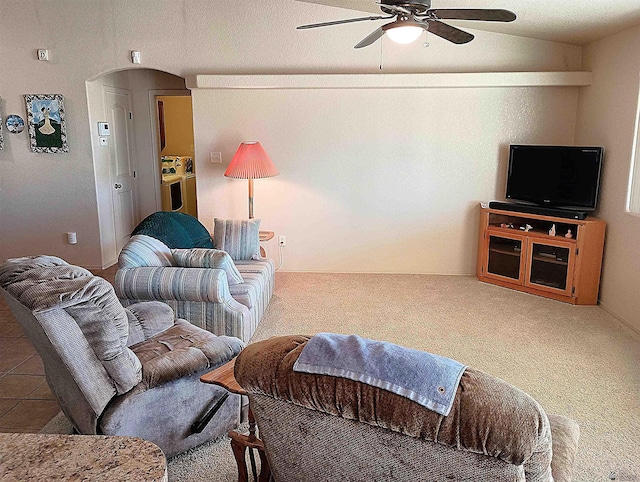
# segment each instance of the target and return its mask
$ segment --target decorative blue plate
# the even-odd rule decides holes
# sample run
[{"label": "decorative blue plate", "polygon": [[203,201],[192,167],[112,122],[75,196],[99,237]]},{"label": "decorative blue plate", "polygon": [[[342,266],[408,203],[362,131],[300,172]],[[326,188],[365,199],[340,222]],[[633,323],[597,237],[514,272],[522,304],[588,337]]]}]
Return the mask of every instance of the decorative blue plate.
[{"label": "decorative blue plate", "polygon": [[23,119],[18,115],[9,115],[6,119],[5,123],[7,130],[11,133],[22,133],[25,124]]}]

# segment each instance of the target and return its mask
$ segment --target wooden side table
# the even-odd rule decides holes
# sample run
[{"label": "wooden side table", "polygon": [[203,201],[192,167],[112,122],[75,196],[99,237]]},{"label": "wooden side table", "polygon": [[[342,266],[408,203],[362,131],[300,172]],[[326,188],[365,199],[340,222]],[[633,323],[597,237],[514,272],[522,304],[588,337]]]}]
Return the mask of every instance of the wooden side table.
[{"label": "wooden side table", "polygon": [[[249,425],[249,434],[242,434],[232,430],[228,434],[231,439],[231,445],[238,467],[238,482],[248,482],[248,474],[245,456],[248,448],[254,480],[255,478],[259,482],[269,482],[271,477],[271,473],[264,449],[264,444],[256,435],[256,423],[249,405],[248,413]],[[236,358],[234,358],[225,364],[201,376],[200,380],[205,383],[215,384],[224,388],[232,393],[243,395],[247,395],[247,393],[237,382],[234,375],[234,370]],[[255,461],[252,450],[257,448],[261,463],[261,471],[258,477]]]},{"label": "wooden side table", "polygon": [[[265,242],[270,240],[274,237],[275,233],[272,231],[259,231],[259,239],[260,243]],[[266,258],[267,254],[265,248],[262,246],[260,246],[260,252],[261,256]]]}]

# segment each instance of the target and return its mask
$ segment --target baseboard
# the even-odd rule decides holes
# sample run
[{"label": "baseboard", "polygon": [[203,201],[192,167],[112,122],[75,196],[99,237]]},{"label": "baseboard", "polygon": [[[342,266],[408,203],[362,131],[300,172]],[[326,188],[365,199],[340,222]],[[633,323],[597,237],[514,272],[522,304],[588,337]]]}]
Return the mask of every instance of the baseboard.
[{"label": "baseboard", "polygon": [[612,316],[617,320],[636,334],[640,336],[640,327],[636,327],[629,321],[619,315],[613,311],[607,306],[600,301],[599,306],[606,312]]},{"label": "baseboard", "polygon": [[440,273],[432,272],[410,271],[351,271],[329,270],[307,270],[291,269],[289,270],[280,270],[279,273],[298,273],[321,274],[358,274],[369,275],[373,274],[390,275],[416,275],[439,276],[451,276],[472,277],[476,277],[476,272],[464,273]]},{"label": "baseboard", "polygon": [[118,262],[117,258],[108,261],[104,263],[103,264],[101,268],[96,268],[99,269],[100,269],[104,270],[114,265]]},{"label": "baseboard", "polygon": [[109,262],[105,264],[101,265],[90,265],[84,264],[80,266],[84,268],[91,271],[100,270],[105,270],[117,263],[117,261],[113,261],[115,262]]}]

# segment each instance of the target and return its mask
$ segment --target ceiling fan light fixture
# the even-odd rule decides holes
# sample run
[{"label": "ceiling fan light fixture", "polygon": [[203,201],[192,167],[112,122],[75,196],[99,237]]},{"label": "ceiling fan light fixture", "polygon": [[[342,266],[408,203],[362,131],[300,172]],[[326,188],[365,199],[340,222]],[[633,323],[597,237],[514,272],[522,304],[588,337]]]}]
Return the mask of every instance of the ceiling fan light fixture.
[{"label": "ceiling fan light fixture", "polygon": [[408,44],[413,42],[417,40],[422,34],[424,30],[422,27],[411,25],[407,25],[403,26],[400,26],[388,29],[386,33],[390,40],[396,43],[401,44]]}]

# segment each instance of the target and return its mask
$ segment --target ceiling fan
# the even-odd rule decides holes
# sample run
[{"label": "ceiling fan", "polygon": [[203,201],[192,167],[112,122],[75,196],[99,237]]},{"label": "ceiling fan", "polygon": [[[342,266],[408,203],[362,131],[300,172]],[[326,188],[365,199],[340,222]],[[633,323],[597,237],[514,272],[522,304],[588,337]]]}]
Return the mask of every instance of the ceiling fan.
[{"label": "ceiling fan", "polygon": [[427,31],[444,39],[456,44],[462,44],[470,42],[475,37],[469,33],[440,21],[442,20],[470,20],[483,21],[510,22],[516,20],[516,15],[511,11],[499,9],[431,9],[431,0],[380,0],[378,3],[382,12],[387,15],[355,18],[298,26],[297,29],[306,29],[371,20],[381,20],[395,18],[395,20],[380,27],[374,31],[357,44],[354,48],[361,48],[372,44],[379,39],[386,33],[389,38],[398,43],[410,43],[418,39],[423,32]]}]

